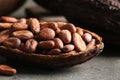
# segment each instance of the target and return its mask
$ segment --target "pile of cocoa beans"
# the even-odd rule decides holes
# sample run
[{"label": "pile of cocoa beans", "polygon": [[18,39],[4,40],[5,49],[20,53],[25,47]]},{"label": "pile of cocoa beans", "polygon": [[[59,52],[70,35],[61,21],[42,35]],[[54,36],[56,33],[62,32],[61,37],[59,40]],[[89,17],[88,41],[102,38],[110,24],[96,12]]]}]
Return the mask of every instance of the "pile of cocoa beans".
[{"label": "pile of cocoa beans", "polygon": [[92,37],[91,33],[87,32],[85,32],[82,28],[78,27],[75,27],[72,23],[56,22],[41,22],[37,19],[35,18],[31,18],[27,19],[23,18],[17,19],[13,17],[3,16],[1,17],[0,18],[0,45],[3,46],[10,48],[17,49],[18,49],[29,54],[30,53],[42,54],[49,55],[56,55],[65,53],[69,53],[69,52],[74,50],[75,51],[80,52],[88,50],[93,47],[94,47],[96,43],[96,39],[93,37]]}]

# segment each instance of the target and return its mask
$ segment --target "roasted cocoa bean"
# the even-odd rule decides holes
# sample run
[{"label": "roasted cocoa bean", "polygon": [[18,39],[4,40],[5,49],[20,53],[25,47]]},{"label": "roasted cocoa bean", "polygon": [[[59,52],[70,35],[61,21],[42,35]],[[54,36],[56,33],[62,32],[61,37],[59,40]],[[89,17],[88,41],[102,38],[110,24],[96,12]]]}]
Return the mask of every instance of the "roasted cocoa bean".
[{"label": "roasted cocoa bean", "polygon": [[37,48],[38,42],[34,39],[28,39],[25,44],[25,51],[31,53],[36,51],[36,46]]},{"label": "roasted cocoa bean", "polygon": [[55,31],[53,29],[49,28],[45,28],[43,29],[39,32],[38,37],[40,40],[47,40],[54,39],[55,35]]},{"label": "roasted cocoa bean", "polygon": [[54,40],[55,44],[55,48],[57,48],[62,49],[64,44],[63,43],[61,39],[59,38],[55,38]]},{"label": "roasted cocoa bean", "polygon": [[51,55],[57,55],[61,54],[61,50],[57,48],[53,49],[52,49],[46,54]]},{"label": "roasted cocoa bean", "polygon": [[87,45],[87,50],[89,50],[93,48],[94,48],[96,40],[94,39],[92,39]]},{"label": "roasted cocoa bean", "polygon": [[70,31],[66,30],[61,30],[61,31],[58,35],[59,38],[66,44],[70,43],[71,41],[71,37],[72,39]]},{"label": "roasted cocoa bean", "polygon": [[57,23],[59,28],[60,28],[64,25],[68,23],[62,22],[55,22]]},{"label": "roasted cocoa bean", "polygon": [[0,29],[7,29],[11,28],[12,23],[0,23]]},{"label": "roasted cocoa bean", "polygon": [[66,29],[70,31],[71,33],[72,34],[76,32],[76,28],[73,24],[69,23],[66,24],[60,27],[61,31],[62,30]]},{"label": "roasted cocoa bean", "polygon": [[0,32],[0,43],[4,42],[10,35],[11,31],[9,30],[4,30]]},{"label": "roasted cocoa bean", "polygon": [[73,50],[74,50],[74,45],[70,44],[66,45],[65,45],[62,50],[65,52],[69,52]]},{"label": "roasted cocoa bean", "polygon": [[82,29],[78,27],[76,27],[76,32],[81,36],[83,36],[84,33]]},{"label": "roasted cocoa bean", "polygon": [[19,20],[13,17],[3,16],[1,18],[0,16],[0,20],[5,22],[12,23],[17,22]]},{"label": "roasted cocoa bean", "polygon": [[38,48],[45,49],[51,49],[55,47],[55,45],[54,41],[50,40],[46,41],[40,41],[38,45],[40,47]]},{"label": "roasted cocoa bean", "polygon": [[31,31],[25,30],[21,30],[19,31],[14,31],[12,34],[12,36],[19,38],[22,40],[26,40],[34,37],[33,33]]},{"label": "roasted cocoa bean", "polygon": [[19,38],[13,37],[11,37],[9,38],[3,42],[3,45],[7,47],[15,48],[19,48],[21,43],[21,40]]},{"label": "roasted cocoa bean", "polygon": [[20,18],[18,22],[25,24],[27,23],[27,19],[23,18],[21,18],[21,20]]},{"label": "roasted cocoa bean", "polygon": [[16,69],[13,68],[9,66],[5,65],[0,65],[0,74],[9,75],[15,75],[17,73]]},{"label": "roasted cocoa bean", "polygon": [[24,30],[28,28],[28,25],[23,23],[13,23],[11,28],[14,30]]},{"label": "roasted cocoa bean", "polygon": [[89,43],[92,39],[92,35],[88,33],[84,33],[82,37],[86,43]]},{"label": "roasted cocoa bean", "polygon": [[80,52],[81,51],[85,51],[86,49],[86,45],[84,41],[81,36],[77,33],[74,33],[72,37],[72,41],[74,45],[76,50]]},{"label": "roasted cocoa bean", "polygon": [[30,18],[29,20],[28,18],[28,23],[33,33],[39,33],[40,29],[40,25],[39,21],[35,18]]},{"label": "roasted cocoa bean", "polygon": [[56,22],[49,22],[45,23],[41,23],[41,29],[48,28],[50,28],[54,30],[56,34],[60,32],[60,28],[59,30],[58,25]]}]

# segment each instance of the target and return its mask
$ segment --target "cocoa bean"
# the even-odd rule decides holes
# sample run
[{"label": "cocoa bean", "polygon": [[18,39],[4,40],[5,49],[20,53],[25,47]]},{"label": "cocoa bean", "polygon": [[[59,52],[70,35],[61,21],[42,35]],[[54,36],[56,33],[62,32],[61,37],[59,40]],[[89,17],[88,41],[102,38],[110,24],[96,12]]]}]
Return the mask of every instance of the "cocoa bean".
[{"label": "cocoa bean", "polygon": [[37,48],[38,42],[34,39],[28,39],[25,44],[25,51],[31,53],[36,51],[36,46]]},{"label": "cocoa bean", "polygon": [[7,47],[15,48],[19,48],[21,43],[21,40],[19,38],[13,37],[12,37],[8,38],[8,39],[4,41],[3,45],[5,45]]},{"label": "cocoa bean", "polygon": [[76,32],[76,28],[73,24],[69,23],[66,24],[60,27],[61,31],[62,30],[66,29],[70,31],[71,33],[72,34]]},{"label": "cocoa bean", "polygon": [[86,49],[86,45],[84,41],[81,36],[77,33],[74,33],[73,36],[72,41],[74,45],[76,50],[80,52],[81,51],[85,51]]},{"label": "cocoa bean", "polygon": [[70,31],[66,30],[61,30],[61,31],[58,35],[59,38],[66,44],[70,43],[71,41],[71,37],[72,39]]},{"label": "cocoa bean", "polygon": [[73,50],[74,50],[74,45],[70,44],[66,45],[65,45],[62,50],[65,52],[69,52]]},{"label": "cocoa bean", "polygon": [[38,48],[45,49],[51,49],[55,47],[55,45],[54,41],[50,40],[46,41],[40,41],[38,46],[40,47]]},{"label": "cocoa bean", "polygon": [[28,23],[33,33],[39,33],[40,29],[40,25],[39,21],[35,18],[30,18],[29,20],[28,18]]},{"label": "cocoa bean", "polygon": [[10,27],[14,30],[24,30],[28,28],[28,25],[23,23],[13,23],[12,27]]},{"label": "cocoa bean", "polygon": [[25,30],[21,30],[19,31],[14,31],[12,34],[12,36],[19,38],[22,40],[26,40],[34,37],[33,33],[31,31]]},{"label": "cocoa bean", "polygon": [[57,48],[62,49],[64,44],[63,43],[61,39],[59,38],[55,38],[54,40],[55,44],[55,48]]},{"label": "cocoa bean", "polygon": [[82,36],[85,42],[88,43],[92,40],[92,35],[88,33],[84,33],[83,36]]},{"label": "cocoa bean", "polygon": [[0,29],[7,29],[11,28],[12,23],[0,23]]},{"label": "cocoa bean", "polygon": [[0,32],[0,43],[4,42],[10,35],[11,31],[9,30],[4,30]]},{"label": "cocoa bean", "polygon": [[51,55],[57,55],[61,54],[61,50],[57,48],[53,49],[52,49],[46,54]]},{"label": "cocoa bean", "polygon": [[16,69],[13,68],[9,66],[5,65],[0,65],[0,74],[9,75],[15,75],[17,73]]},{"label": "cocoa bean", "polygon": [[17,22],[19,20],[13,17],[3,16],[1,18],[0,16],[0,20],[5,22],[12,23]]},{"label": "cocoa bean", "polygon": [[49,28],[45,28],[43,29],[39,32],[38,36],[40,39],[41,40],[47,40],[54,39],[55,35],[55,31],[53,29]]}]

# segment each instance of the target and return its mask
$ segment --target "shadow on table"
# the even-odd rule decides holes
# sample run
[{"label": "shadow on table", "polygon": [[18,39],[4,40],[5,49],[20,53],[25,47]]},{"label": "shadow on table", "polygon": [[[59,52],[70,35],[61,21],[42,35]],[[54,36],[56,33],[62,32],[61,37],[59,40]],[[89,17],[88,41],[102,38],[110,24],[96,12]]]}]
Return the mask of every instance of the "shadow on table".
[{"label": "shadow on table", "polygon": [[17,71],[18,75],[19,74],[25,75],[23,74],[32,75],[40,75],[38,74],[43,75],[52,75],[65,74],[69,74],[67,73],[71,74],[69,73],[76,73],[74,72],[79,71],[77,70],[81,67],[79,66],[75,66],[67,68],[61,68],[57,69],[45,68],[37,66],[33,66],[32,64],[32,66],[28,65],[20,65],[22,64],[18,65],[20,64],[14,65],[16,64],[10,64],[10,66],[14,67]]}]

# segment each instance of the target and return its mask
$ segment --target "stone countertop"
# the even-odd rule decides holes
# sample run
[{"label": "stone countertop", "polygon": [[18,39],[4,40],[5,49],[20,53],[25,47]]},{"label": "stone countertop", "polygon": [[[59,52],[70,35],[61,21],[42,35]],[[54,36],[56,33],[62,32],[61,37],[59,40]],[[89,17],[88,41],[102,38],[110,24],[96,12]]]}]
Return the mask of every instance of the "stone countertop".
[{"label": "stone countertop", "polygon": [[[111,47],[109,48],[105,48],[105,50],[101,53],[103,54],[107,54],[107,56],[105,55],[98,56],[80,65],[75,66],[68,68],[60,69],[56,70],[42,69],[38,67],[37,68],[35,67],[28,66],[16,65],[12,65],[17,69],[18,73],[16,75],[12,76],[8,76],[0,75],[0,80],[120,80],[120,56],[119,52],[120,53],[119,49],[116,49],[116,47]],[[10,16],[19,17],[25,17],[25,12],[24,14],[25,7],[28,7],[36,5],[32,0],[28,0],[24,6],[17,11],[12,14],[10,14]],[[0,62],[3,63],[4,61],[4,59],[2,58],[0,58]],[[114,54],[112,56],[108,55],[110,54]]]}]

